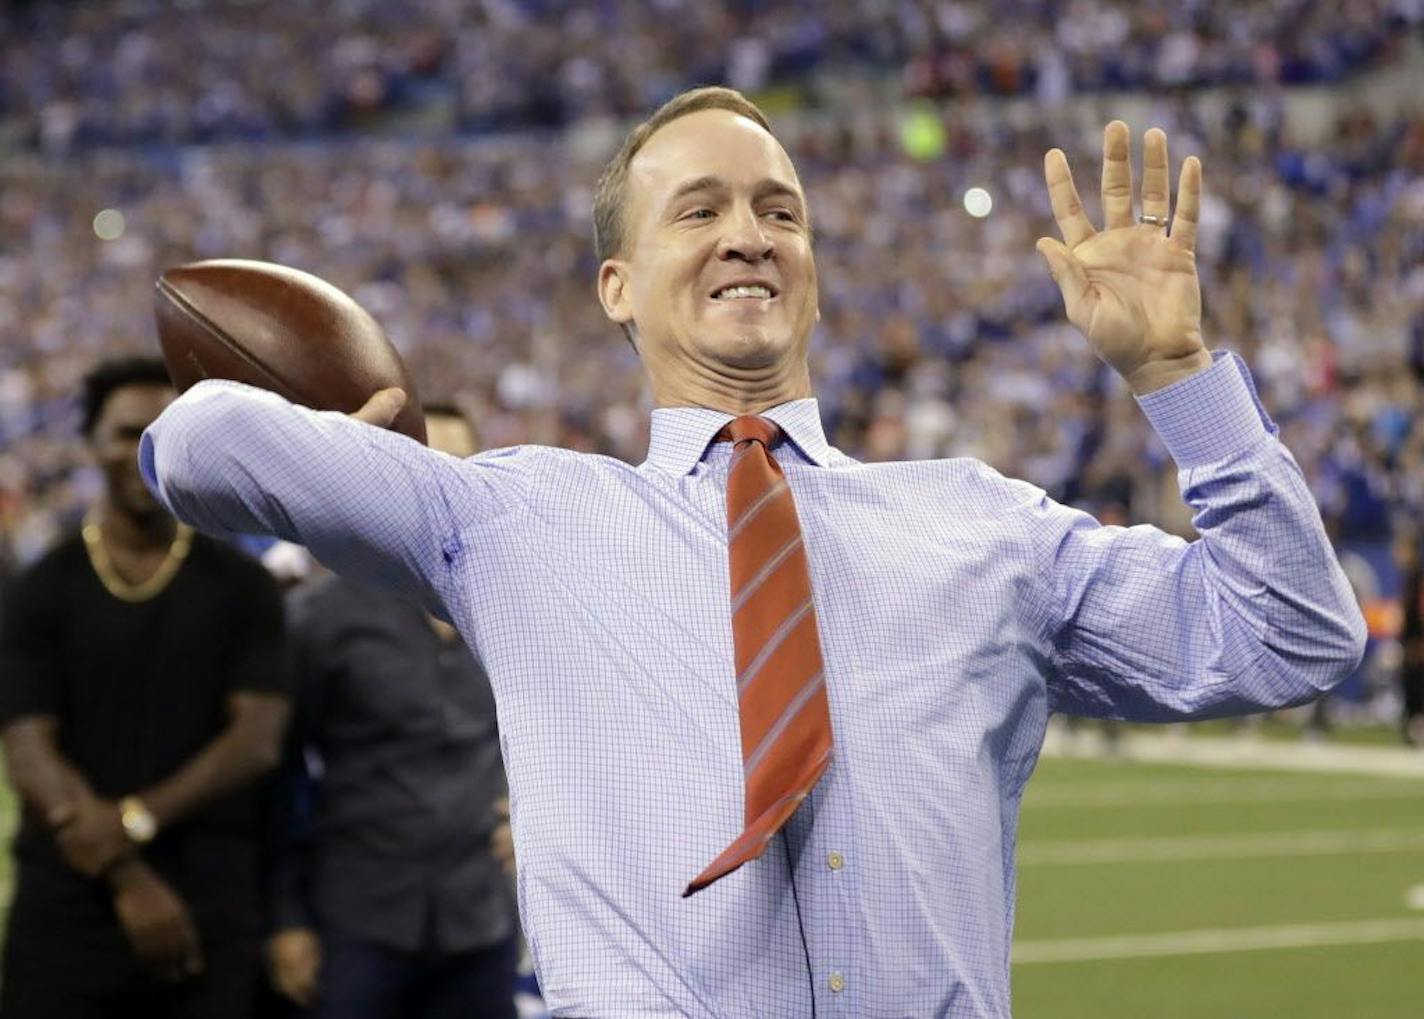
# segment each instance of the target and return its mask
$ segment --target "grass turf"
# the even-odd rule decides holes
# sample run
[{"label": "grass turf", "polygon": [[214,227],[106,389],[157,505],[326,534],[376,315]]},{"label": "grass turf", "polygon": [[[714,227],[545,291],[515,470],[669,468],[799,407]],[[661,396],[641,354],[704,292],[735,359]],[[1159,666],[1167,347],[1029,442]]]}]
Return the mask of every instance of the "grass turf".
[{"label": "grass turf", "polygon": [[[1021,1019],[1290,1016],[1299,1019],[1356,1015],[1379,1019],[1415,1019],[1423,1013],[1424,910],[1409,905],[1409,891],[1424,884],[1424,782],[1407,779],[1208,769],[1113,761],[1043,760],[1025,799],[1020,840],[1019,906],[1016,939],[1022,946],[1082,938],[1379,920],[1419,922],[1417,934],[1381,943],[1134,957],[1131,936],[1117,958],[1014,965],[1015,1016]],[[1103,860],[1064,862],[1063,850],[1092,843]],[[1305,852],[1319,837],[1320,832],[1329,851]],[[1394,849],[1388,832],[1414,838]]]}]

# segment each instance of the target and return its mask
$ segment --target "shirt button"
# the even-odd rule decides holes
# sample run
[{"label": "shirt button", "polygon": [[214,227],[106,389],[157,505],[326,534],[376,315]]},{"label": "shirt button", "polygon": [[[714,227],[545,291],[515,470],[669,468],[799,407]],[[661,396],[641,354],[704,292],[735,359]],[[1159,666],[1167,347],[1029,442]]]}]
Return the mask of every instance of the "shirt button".
[{"label": "shirt button", "polygon": [[838,971],[831,974],[829,980],[829,986],[831,991],[835,993],[839,993],[844,990],[845,984],[845,980],[843,975]]},{"label": "shirt button", "polygon": [[827,857],[827,864],[830,870],[835,871],[839,871],[844,865],[844,858],[841,853],[834,851],[830,851]]}]

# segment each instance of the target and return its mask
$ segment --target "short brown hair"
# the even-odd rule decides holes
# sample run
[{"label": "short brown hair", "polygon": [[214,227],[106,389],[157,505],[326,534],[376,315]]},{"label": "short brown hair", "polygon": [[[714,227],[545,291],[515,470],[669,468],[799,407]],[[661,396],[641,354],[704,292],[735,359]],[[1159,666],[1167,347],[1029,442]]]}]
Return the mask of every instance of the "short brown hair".
[{"label": "short brown hair", "polygon": [[772,135],[770,124],[760,109],[737,90],[719,86],[706,86],[685,91],[664,104],[628,134],[618,152],[606,166],[597,184],[593,206],[595,255],[599,263],[622,253],[624,242],[626,187],[629,167],[634,157],[658,129],[683,116],[706,109],[724,109],[752,120]]},{"label": "short brown hair", "polygon": [[81,408],[82,416],[81,428],[83,436],[92,437],[108,401],[117,391],[132,386],[154,386],[174,388],[163,360],[149,356],[125,356],[102,361],[95,366],[84,376]]}]

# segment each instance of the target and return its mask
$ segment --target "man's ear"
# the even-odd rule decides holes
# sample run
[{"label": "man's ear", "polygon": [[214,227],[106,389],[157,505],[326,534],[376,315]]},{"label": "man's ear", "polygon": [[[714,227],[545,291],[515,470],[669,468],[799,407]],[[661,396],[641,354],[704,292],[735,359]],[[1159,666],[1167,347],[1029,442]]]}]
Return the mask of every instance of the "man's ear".
[{"label": "man's ear", "polygon": [[628,267],[626,262],[618,259],[607,259],[600,266],[598,280],[598,295],[607,317],[615,323],[626,326],[634,320],[627,280]]}]

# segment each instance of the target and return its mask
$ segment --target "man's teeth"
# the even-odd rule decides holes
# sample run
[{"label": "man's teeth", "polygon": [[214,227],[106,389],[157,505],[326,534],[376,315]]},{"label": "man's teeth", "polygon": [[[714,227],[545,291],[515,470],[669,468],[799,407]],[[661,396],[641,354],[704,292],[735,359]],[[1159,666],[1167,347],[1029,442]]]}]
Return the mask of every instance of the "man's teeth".
[{"label": "man's teeth", "polygon": [[769,288],[761,285],[741,285],[722,289],[714,294],[714,299],[736,299],[741,298],[770,299],[772,295]]}]

